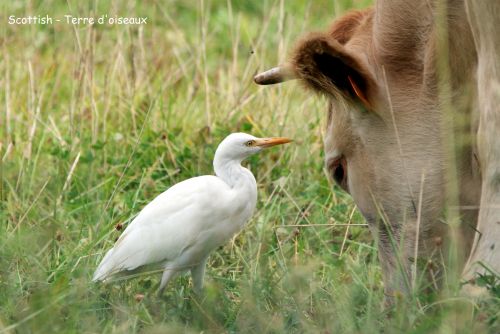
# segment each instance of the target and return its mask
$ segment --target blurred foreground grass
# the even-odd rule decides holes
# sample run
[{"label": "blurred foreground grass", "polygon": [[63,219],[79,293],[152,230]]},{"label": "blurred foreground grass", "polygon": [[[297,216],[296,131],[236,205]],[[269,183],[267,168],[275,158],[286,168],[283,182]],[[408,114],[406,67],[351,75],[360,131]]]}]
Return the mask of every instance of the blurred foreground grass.
[{"label": "blurred foreground grass", "polygon": [[[252,83],[253,74],[283,61],[294,40],[305,31],[322,28],[348,8],[367,6],[368,1],[100,1],[88,2],[35,1],[2,3],[0,77],[1,123],[0,244],[0,333],[54,332],[75,333],[108,332],[344,332],[461,332],[497,330],[498,300],[480,306],[467,299],[440,300],[435,296],[418,295],[399,301],[397,310],[386,312],[383,307],[383,287],[375,246],[365,226],[344,226],[365,223],[348,196],[328,182],[323,172],[322,139],[325,103],[291,83],[274,87],[258,87]],[[207,266],[206,293],[201,299],[193,297],[188,276],[173,282],[161,299],[155,294],[160,274],[103,286],[90,283],[92,273],[104,252],[121,233],[113,227],[132,218],[146,203],[174,183],[193,176],[212,173],[212,157],[219,140],[237,130],[260,136],[286,135],[295,139],[295,143],[254,157],[247,162],[260,184],[258,209],[244,232],[212,255]],[[47,26],[7,25],[7,16],[47,15],[64,19],[64,15],[148,17],[147,26],[73,26],[62,23]]]}]

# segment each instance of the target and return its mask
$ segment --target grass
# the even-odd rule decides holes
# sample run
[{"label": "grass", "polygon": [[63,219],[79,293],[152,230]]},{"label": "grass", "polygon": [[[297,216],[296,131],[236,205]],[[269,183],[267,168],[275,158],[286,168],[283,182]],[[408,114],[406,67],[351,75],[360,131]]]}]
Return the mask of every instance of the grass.
[{"label": "grass", "polygon": [[[305,31],[324,28],[332,18],[353,7],[364,7],[370,1],[126,1],[62,2],[40,1],[2,3],[0,77],[1,123],[0,188],[0,333],[61,332],[65,333],[198,332],[304,332],[357,333],[498,332],[498,296],[479,303],[469,299],[418,293],[398,300],[396,309],[386,310],[376,246],[349,196],[328,182],[323,171],[322,144],[325,101],[303,92],[295,82],[275,87],[258,87],[252,83],[253,74],[283,61],[294,40]],[[229,132],[244,131],[259,136],[284,135],[294,138],[296,143],[251,158],[246,163],[256,176],[259,186],[258,208],[245,230],[208,259],[205,296],[195,298],[188,275],[175,280],[160,299],[156,296],[159,274],[106,285],[91,284],[91,276],[102,256],[119,234],[114,225],[130,220],[150,200],[176,182],[193,176],[212,173],[212,158],[217,145]],[[62,23],[47,26],[7,25],[7,15],[25,16],[32,14],[64,18],[65,13],[80,17],[104,15],[149,17],[147,26],[73,26]],[[495,287],[496,283],[484,278],[482,284]]]}]

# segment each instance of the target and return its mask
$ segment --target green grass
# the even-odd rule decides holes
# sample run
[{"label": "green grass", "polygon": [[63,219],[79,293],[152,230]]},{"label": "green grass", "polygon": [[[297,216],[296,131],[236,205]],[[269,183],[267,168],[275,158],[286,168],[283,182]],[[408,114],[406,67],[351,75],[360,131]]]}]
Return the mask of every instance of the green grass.
[{"label": "green grass", "polygon": [[[349,196],[328,182],[323,171],[322,134],[324,130],[325,101],[304,92],[297,83],[261,88],[252,83],[253,74],[283,61],[294,40],[304,32],[322,28],[348,8],[365,6],[370,1],[99,1],[89,2],[43,0],[20,3],[3,2],[0,29],[1,50],[0,65],[1,134],[0,195],[0,333],[97,333],[166,332],[357,333],[498,332],[498,297],[478,303],[464,298],[419,294],[398,300],[396,309],[383,308],[384,293],[376,247],[366,226],[344,226],[365,223]],[[212,158],[217,145],[229,132],[244,131],[259,136],[284,135],[295,139],[294,144],[271,150],[246,161],[259,183],[258,208],[244,231],[212,255],[208,261],[205,296],[197,299],[191,292],[190,278],[185,275],[171,284],[162,298],[156,296],[159,274],[100,286],[89,281],[102,255],[120,234],[113,226],[131,219],[150,200],[176,182],[193,176],[212,173]],[[93,15],[148,16],[146,26],[71,26],[61,23],[50,26],[15,26],[6,24],[8,15],[89,16]],[[136,301],[136,294],[144,294],[143,301]]]}]

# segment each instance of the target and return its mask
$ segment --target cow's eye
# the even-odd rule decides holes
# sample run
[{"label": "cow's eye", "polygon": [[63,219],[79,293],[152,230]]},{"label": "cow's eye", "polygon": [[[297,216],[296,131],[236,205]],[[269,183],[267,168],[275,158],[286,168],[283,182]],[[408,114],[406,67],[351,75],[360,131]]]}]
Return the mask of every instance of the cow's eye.
[{"label": "cow's eye", "polygon": [[335,182],[343,189],[348,192],[347,173],[347,162],[344,156],[340,156],[340,157],[332,159],[328,162],[328,168]]}]

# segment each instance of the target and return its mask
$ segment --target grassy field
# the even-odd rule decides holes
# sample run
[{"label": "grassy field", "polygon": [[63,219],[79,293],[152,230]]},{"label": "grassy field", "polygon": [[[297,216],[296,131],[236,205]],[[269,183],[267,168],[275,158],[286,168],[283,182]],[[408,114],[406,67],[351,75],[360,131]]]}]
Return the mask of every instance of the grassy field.
[{"label": "grassy field", "polygon": [[[408,333],[499,332],[498,315],[500,302],[493,298],[479,303],[460,297],[418,294],[398,299],[396,309],[383,309],[384,294],[376,246],[349,196],[328,181],[323,170],[322,143],[325,101],[302,91],[296,82],[274,87],[259,87],[252,83],[253,74],[283,61],[294,40],[304,32],[325,27],[329,21],[349,8],[366,6],[371,1],[95,1],[91,2],[43,0],[1,3],[0,112],[0,333],[177,333],[182,332],[247,333]],[[173,184],[193,176],[212,173],[212,158],[217,145],[230,132],[244,131],[259,136],[286,136],[296,139],[293,145],[267,151],[246,161],[259,183],[258,209],[244,231],[210,257],[207,268],[206,291],[202,297],[193,296],[189,275],[173,281],[161,299],[156,294],[160,276],[154,275],[100,286],[89,281],[101,257],[120,234],[114,225],[129,221],[146,203]],[[146,25],[66,25],[65,14],[81,17],[118,16],[148,18]],[[47,15],[62,20],[51,25],[8,25],[7,16]]]}]

